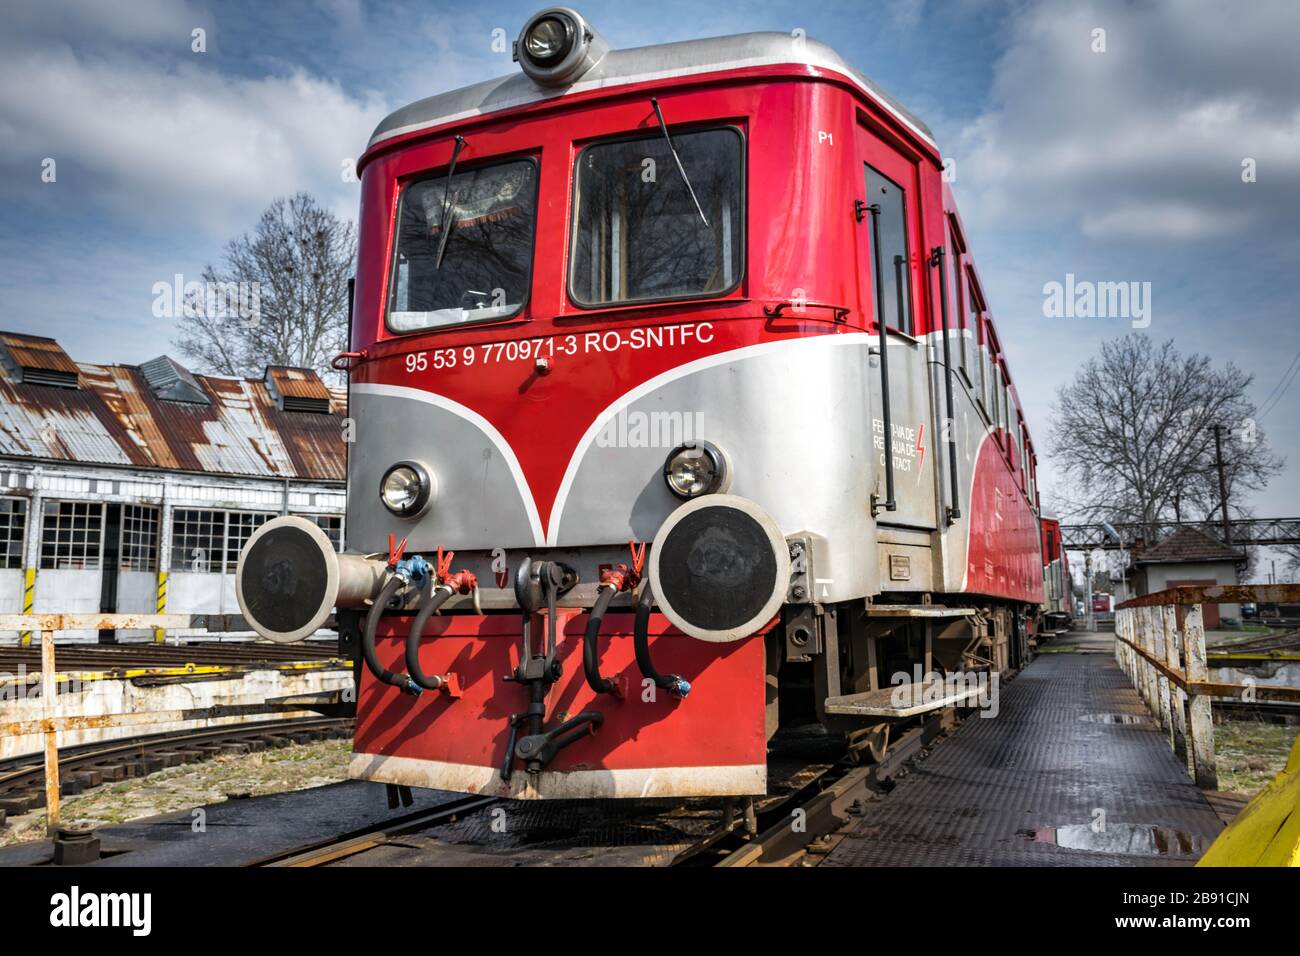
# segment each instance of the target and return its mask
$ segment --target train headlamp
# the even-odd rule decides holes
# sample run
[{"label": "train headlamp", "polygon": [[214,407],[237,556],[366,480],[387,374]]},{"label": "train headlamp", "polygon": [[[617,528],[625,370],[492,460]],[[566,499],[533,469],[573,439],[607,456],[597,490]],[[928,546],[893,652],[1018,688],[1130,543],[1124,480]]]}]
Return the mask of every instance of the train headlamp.
[{"label": "train headlamp", "polygon": [[562,59],[572,46],[574,34],[573,22],[561,15],[545,17],[536,21],[528,30],[524,38],[524,52],[533,61],[542,64],[548,64]]},{"label": "train headlamp", "polygon": [[721,450],[711,443],[703,441],[693,441],[684,444],[674,449],[665,461],[664,477],[670,491],[679,498],[687,500],[703,495],[726,491],[730,483],[730,475],[726,457]]},{"label": "train headlamp", "polygon": [[581,14],[569,7],[551,7],[537,13],[525,23],[514,45],[514,56],[527,76],[540,86],[557,87],[571,84],[593,69],[608,51],[608,45],[591,27]]},{"label": "train headlamp", "polygon": [[396,516],[408,518],[419,516],[428,506],[435,490],[433,479],[427,468],[417,462],[404,461],[393,465],[384,474],[380,483],[380,498],[386,508]]}]

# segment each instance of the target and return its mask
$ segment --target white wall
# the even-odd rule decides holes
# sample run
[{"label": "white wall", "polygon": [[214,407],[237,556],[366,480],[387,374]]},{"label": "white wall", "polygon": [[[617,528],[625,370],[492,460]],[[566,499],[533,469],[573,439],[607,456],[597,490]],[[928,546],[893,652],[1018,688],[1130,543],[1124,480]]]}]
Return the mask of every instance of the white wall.
[{"label": "white wall", "polygon": [[[1184,563],[1145,566],[1149,593],[1160,591],[1172,586],[1168,582],[1172,580],[1213,580],[1220,584],[1230,585],[1238,583],[1235,567],[1231,562],[1188,562]],[[1221,603],[1219,607],[1220,617],[1240,619],[1240,604]]]},{"label": "white wall", "polygon": [[[16,614],[22,612],[22,608],[24,585],[24,572],[20,569],[0,569],[0,614]],[[17,641],[19,634],[15,631],[0,631],[0,643],[7,642],[12,643]]]},{"label": "white wall", "polygon": [[[94,614],[99,612],[101,597],[101,572],[97,570],[66,570],[42,569],[37,572],[34,594],[33,609],[34,613],[57,613]],[[57,637],[63,642],[84,641],[97,642],[98,632],[91,630],[61,631]]]}]

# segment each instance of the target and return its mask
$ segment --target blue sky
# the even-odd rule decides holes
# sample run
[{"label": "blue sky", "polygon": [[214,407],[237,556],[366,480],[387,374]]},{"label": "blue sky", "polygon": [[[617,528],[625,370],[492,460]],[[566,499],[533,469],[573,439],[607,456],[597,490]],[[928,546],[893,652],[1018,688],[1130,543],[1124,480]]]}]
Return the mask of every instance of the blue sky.
[{"label": "blue sky", "polygon": [[[1152,283],[1151,336],[1253,371],[1257,401],[1274,391],[1300,349],[1295,293],[1300,199],[1300,3],[1260,0],[1230,14],[1208,0],[1054,3],[981,0],[710,4],[657,0],[653,3],[584,2],[578,8],[618,47],[754,30],[795,30],[828,42],[927,120],[956,169],[954,188],[1042,459],[1056,387],[1106,338],[1129,331],[1126,319],[1050,319],[1043,316],[1043,285],[1072,273],[1080,279]],[[306,189],[343,215],[355,217],[357,193],[339,174],[384,114],[414,99],[517,69],[490,45],[496,28],[511,39],[540,3],[326,0],[277,3],[138,0],[109,4],[17,0],[0,14],[0,327],[56,336],[79,361],[140,362],[169,349],[175,328],[151,315],[152,285],[179,273],[192,278],[276,196]],[[1253,504],[1260,515],[1295,515],[1300,463],[1300,386],[1293,386],[1260,423],[1289,466]],[[41,182],[41,161],[57,161],[57,182]],[[1256,161],[1257,182],[1241,182],[1241,161]],[[206,53],[190,50],[195,28],[206,30]],[[1092,49],[1098,28],[1106,30],[1106,51]],[[1047,461],[1044,485],[1050,496],[1055,471]]]}]

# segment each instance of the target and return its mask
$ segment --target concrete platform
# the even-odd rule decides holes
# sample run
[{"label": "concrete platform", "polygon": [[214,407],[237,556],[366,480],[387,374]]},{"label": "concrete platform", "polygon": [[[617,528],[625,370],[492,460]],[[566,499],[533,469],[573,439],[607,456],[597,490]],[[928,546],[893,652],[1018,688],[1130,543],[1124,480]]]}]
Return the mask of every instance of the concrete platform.
[{"label": "concrete platform", "polygon": [[1222,821],[1183,768],[1111,656],[1111,635],[1063,635],[1064,646],[1041,656],[1001,690],[998,717],[972,717],[901,780],[891,793],[868,806],[853,831],[824,859],[823,866],[1152,866],[1193,864],[1223,828]]}]

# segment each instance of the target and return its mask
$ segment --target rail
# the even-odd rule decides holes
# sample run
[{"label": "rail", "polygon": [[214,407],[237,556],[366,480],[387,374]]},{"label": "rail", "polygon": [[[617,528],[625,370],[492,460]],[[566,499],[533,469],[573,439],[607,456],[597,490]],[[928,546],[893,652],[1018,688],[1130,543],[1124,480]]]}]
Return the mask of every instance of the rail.
[{"label": "rail", "polygon": [[[1221,585],[1200,587],[1182,586],[1134,598],[1117,606],[1115,614],[1115,657],[1166,735],[1177,756],[1186,764],[1191,757],[1191,773],[1199,788],[1217,790],[1212,702],[1215,697],[1300,702],[1300,687],[1215,682],[1209,679],[1203,611],[1203,604],[1254,602],[1300,603],[1300,585]],[[1184,609],[1180,625],[1179,608]]]},{"label": "rail", "polygon": [[[61,794],[57,739],[60,732],[65,731],[156,723],[171,723],[192,720],[277,712],[285,709],[282,702],[269,701],[252,706],[218,707],[184,710],[168,710],[115,714],[60,714],[54,634],[60,630],[106,630],[162,628],[170,629],[195,627],[204,616],[183,614],[0,614],[0,630],[39,631],[41,635],[41,657],[40,680],[41,718],[0,723],[0,735],[42,734],[44,739],[43,747],[47,827],[51,830],[59,824]],[[297,710],[310,709],[311,701],[290,707]]]}]

